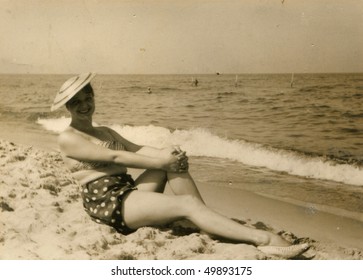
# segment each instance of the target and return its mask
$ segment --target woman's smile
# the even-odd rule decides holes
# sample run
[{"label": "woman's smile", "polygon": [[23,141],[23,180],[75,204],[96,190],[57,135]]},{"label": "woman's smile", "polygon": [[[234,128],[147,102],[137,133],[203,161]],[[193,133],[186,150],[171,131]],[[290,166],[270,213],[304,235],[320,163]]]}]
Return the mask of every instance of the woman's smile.
[{"label": "woman's smile", "polygon": [[78,110],[78,113],[83,114],[87,114],[91,111],[91,107],[89,107],[85,109]]}]

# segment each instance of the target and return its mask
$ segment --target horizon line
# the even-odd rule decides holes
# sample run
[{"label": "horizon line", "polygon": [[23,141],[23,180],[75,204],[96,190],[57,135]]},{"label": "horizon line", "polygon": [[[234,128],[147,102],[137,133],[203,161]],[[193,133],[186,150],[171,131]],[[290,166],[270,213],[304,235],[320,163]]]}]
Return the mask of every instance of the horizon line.
[{"label": "horizon line", "polygon": [[[144,76],[151,75],[149,76],[156,75],[182,75],[186,76],[186,75],[190,76],[205,75],[214,75],[218,76],[227,75],[287,75],[295,74],[293,75],[306,74],[363,74],[363,72],[333,72],[335,71],[329,72],[244,72],[240,73],[236,72],[232,72],[220,73],[222,72],[208,73],[106,73],[91,71],[88,72],[93,72],[99,75],[146,75]],[[42,72],[36,73],[14,72],[0,72],[0,75],[77,75],[83,72],[65,73],[40,73]]]}]

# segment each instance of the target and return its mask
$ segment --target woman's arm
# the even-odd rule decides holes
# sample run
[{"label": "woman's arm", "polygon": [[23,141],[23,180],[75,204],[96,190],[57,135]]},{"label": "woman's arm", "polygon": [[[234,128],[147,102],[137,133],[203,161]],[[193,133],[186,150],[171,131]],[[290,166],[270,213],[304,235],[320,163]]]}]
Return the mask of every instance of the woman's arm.
[{"label": "woman's arm", "polygon": [[133,143],[124,138],[115,131],[109,128],[108,129],[109,131],[116,140],[122,143],[125,147],[127,151],[130,151],[136,153],[154,157],[162,157],[169,156],[169,154],[179,154],[183,153],[180,148],[179,146],[173,146],[161,149],[149,146],[144,146]]},{"label": "woman's arm", "polygon": [[107,128],[109,132],[116,140],[120,142],[125,146],[126,150],[131,151],[138,154],[148,156],[154,158],[169,159],[172,155],[177,157],[179,164],[180,168],[179,172],[186,172],[189,168],[188,157],[186,156],[186,152],[182,151],[179,146],[172,146],[160,149],[158,148],[147,146],[143,146],[135,144],[127,140],[120,135],[115,131],[109,128]]},{"label": "woman's arm", "polygon": [[78,134],[66,131],[59,136],[58,140],[61,150],[67,157],[79,160],[87,161],[110,162],[122,165],[126,167],[148,169],[160,169],[172,172],[185,172],[181,170],[177,155],[170,154],[168,157],[153,157],[134,153],[127,151],[111,150],[95,144]]}]

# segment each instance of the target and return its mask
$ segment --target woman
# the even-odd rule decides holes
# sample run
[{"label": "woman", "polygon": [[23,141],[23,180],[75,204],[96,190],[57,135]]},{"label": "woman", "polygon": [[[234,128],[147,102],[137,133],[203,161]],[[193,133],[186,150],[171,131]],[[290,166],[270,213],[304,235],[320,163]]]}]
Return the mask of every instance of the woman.
[{"label": "woman", "polygon": [[[279,236],[272,233],[247,227],[236,222],[213,211],[206,206],[192,178],[188,172],[188,156],[178,147],[171,147],[160,149],[135,144],[124,138],[113,130],[107,127],[93,125],[92,118],[95,108],[94,93],[90,82],[96,74],[90,73],[85,73],[70,79],[64,83],[56,97],[50,111],[53,111],[65,104],[67,109],[71,115],[71,122],[69,127],[59,135],[59,144],[66,164],[82,186],[82,196],[84,208],[94,221],[109,225],[122,234],[128,234],[143,226],[162,225],[180,219],[188,219],[202,230],[210,234],[235,241],[253,244],[260,250],[266,253],[286,258],[297,256],[309,248],[309,244],[292,245]],[[134,181],[131,176],[127,174],[127,167],[146,170]],[[175,195],[168,195],[162,194],[167,182]]]}]

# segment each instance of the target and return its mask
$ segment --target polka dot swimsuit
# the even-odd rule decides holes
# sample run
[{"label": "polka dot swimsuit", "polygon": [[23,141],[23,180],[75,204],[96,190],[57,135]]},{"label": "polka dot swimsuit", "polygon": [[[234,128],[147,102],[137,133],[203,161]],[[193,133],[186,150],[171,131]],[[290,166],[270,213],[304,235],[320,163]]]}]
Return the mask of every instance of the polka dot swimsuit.
[{"label": "polka dot swimsuit", "polygon": [[135,231],[129,228],[128,228],[123,219],[122,210],[122,201],[124,196],[129,192],[137,189],[134,185],[134,181],[130,175],[126,174],[116,175],[101,177],[82,186],[82,197],[85,210],[95,222],[108,225],[114,228],[119,232],[125,235]]}]

